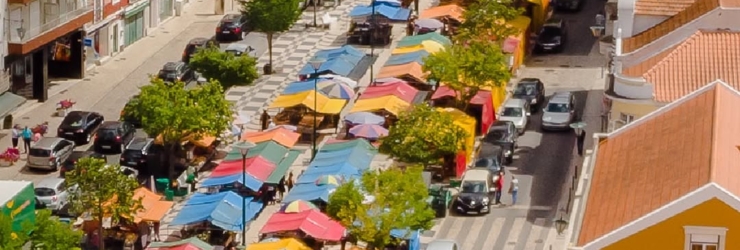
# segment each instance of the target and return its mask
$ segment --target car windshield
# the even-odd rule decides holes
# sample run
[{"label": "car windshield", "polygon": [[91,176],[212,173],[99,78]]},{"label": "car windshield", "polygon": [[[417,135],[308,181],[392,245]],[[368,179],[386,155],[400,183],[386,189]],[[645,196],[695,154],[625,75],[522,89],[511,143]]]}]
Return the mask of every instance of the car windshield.
[{"label": "car windshield", "polygon": [[521,84],[523,85],[518,85],[515,91],[514,90],[514,95],[525,96],[530,96],[535,95],[535,93],[536,89],[534,85],[530,84]]},{"label": "car windshield", "polygon": [[483,181],[464,181],[461,186],[462,188],[461,192],[464,193],[485,193],[487,192],[486,187],[486,183]]},{"label": "car windshield", "polygon": [[552,27],[544,27],[540,35],[540,37],[553,38],[561,35],[561,30],[560,28]]},{"label": "car windshield", "polygon": [[56,194],[54,189],[49,188],[39,187],[34,190],[36,196],[52,196]]},{"label": "car windshield", "polygon": [[565,113],[569,112],[568,104],[564,103],[551,103],[547,105],[546,112],[559,113]]},{"label": "car windshield", "polygon": [[521,108],[511,107],[507,107],[503,109],[502,116],[511,117],[521,117],[523,113]]},{"label": "car windshield", "polygon": [[62,124],[73,127],[81,127],[84,123],[84,117],[81,115],[76,113],[72,113],[67,115],[62,122]]},{"label": "car windshield", "polygon": [[101,138],[102,139],[113,139],[117,136],[116,131],[115,129],[106,129],[102,130],[102,129],[98,131],[97,136]]},{"label": "car windshield", "polygon": [[486,135],[484,139],[484,141],[491,142],[503,141],[506,139],[507,135],[505,129],[491,129]]}]

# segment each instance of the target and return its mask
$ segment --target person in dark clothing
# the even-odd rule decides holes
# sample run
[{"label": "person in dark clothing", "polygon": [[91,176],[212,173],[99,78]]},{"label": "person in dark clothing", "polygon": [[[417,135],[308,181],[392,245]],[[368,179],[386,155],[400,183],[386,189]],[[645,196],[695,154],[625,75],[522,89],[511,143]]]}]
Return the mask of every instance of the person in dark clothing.
[{"label": "person in dark clothing", "polygon": [[269,114],[268,114],[266,110],[263,110],[263,112],[260,118],[261,125],[261,129],[264,130],[266,130],[268,127],[270,123],[270,118],[271,118]]},{"label": "person in dark clothing", "polygon": [[286,191],[285,184],[285,177],[282,177],[279,182],[277,187],[278,195],[278,200],[281,201],[283,200],[285,191]]},{"label": "person in dark clothing", "polygon": [[577,151],[579,156],[583,156],[584,142],[586,137],[586,133],[585,130],[581,130],[579,134],[578,132],[577,139]]},{"label": "person in dark clothing", "polygon": [[292,189],[294,185],[293,174],[291,171],[288,176],[288,178],[286,182],[287,190],[289,193],[291,189]]}]

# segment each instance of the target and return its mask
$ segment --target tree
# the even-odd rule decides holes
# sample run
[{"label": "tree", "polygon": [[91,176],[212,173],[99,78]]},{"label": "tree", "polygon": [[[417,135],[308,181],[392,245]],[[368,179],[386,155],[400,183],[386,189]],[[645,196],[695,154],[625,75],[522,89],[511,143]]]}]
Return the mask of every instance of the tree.
[{"label": "tree", "polygon": [[[351,182],[342,185],[330,196],[327,208],[328,215],[337,220],[348,229],[349,233],[357,239],[369,244],[368,249],[381,249],[397,240],[390,237],[391,229],[428,230],[433,226],[434,212],[426,202],[428,195],[428,190],[422,179],[422,167],[416,166],[403,169],[393,168],[380,172],[368,172],[363,175],[359,184]],[[374,202],[363,204],[364,193],[370,194],[375,197]]]},{"label": "tree", "polygon": [[259,76],[256,70],[256,61],[253,57],[247,56],[235,56],[234,54],[220,51],[217,47],[208,47],[198,51],[193,57],[189,64],[195,71],[202,73],[205,78],[218,80],[223,87],[224,91],[233,86],[244,86],[252,84]]},{"label": "tree", "polygon": [[447,113],[439,112],[425,104],[415,106],[410,110],[400,114],[397,122],[390,129],[388,136],[382,139],[382,143],[379,149],[381,153],[387,154],[401,162],[425,165],[439,163],[442,158],[446,156],[456,154],[460,149],[464,142],[467,133],[461,128],[453,123],[453,118]]},{"label": "tree", "polygon": [[277,33],[287,31],[293,26],[300,16],[299,0],[262,0],[258,1],[241,1],[242,7],[242,13],[248,17],[248,22],[256,31],[265,33],[268,42],[269,64],[272,65],[272,58],[273,36]]},{"label": "tree", "polygon": [[[134,199],[134,192],[139,186],[136,179],[123,174],[119,165],[108,165],[105,160],[88,157],[79,160],[74,170],[66,174],[68,186],[76,188],[70,190],[70,194],[71,210],[76,214],[85,214],[102,224],[104,217],[110,218],[112,223],[116,224],[127,218],[132,218],[141,207],[141,199]],[[48,235],[43,238],[44,240],[55,239],[58,235]],[[103,236],[103,228],[101,224],[98,228],[98,235]],[[56,228],[41,228],[43,233],[48,233],[48,230],[53,230]],[[99,246],[103,247],[103,237],[99,237]],[[61,248],[49,248],[52,249],[63,249]]]},{"label": "tree", "polygon": [[39,210],[36,215],[36,223],[31,238],[32,243],[35,247],[34,249],[40,250],[73,249],[78,248],[82,237],[82,232],[80,231],[72,230],[71,225],[61,222],[58,218],[53,217],[50,210]]},{"label": "tree", "polygon": [[182,139],[190,135],[195,139],[200,139],[204,136],[211,135],[218,135],[227,128],[232,119],[231,105],[225,98],[221,85],[215,80],[193,89],[185,90],[183,82],[166,83],[160,79],[153,78],[150,85],[143,86],[136,102],[128,103],[130,112],[140,117],[143,129],[147,134],[160,137],[165,149],[165,153],[168,158],[168,178],[174,178],[175,151],[179,148]]},{"label": "tree", "polygon": [[471,99],[482,89],[502,88],[511,79],[508,58],[503,52],[498,44],[485,41],[470,40],[466,45],[458,44],[449,46],[444,50],[426,57],[423,66],[424,70],[430,72],[429,79],[434,79],[443,84],[455,92],[456,107],[464,111],[466,111]]},{"label": "tree", "polygon": [[[0,250],[9,250],[22,249],[22,246],[29,240],[28,234],[17,232],[13,230],[13,218],[3,213],[0,213]],[[33,225],[29,223],[21,225],[21,232],[29,232],[33,229]]]},{"label": "tree", "polygon": [[461,25],[456,40],[461,41],[479,40],[484,41],[498,40],[513,35],[518,34],[520,31],[508,24],[508,22],[520,16],[524,11],[520,8],[515,8],[512,0],[480,0],[470,5],[463,14],[464,20]]}]

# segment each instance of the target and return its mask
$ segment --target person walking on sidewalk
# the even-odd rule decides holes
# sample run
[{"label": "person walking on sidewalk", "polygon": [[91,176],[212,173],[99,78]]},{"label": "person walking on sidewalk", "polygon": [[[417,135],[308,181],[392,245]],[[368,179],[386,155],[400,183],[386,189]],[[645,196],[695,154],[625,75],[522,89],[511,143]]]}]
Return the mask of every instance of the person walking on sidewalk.
[{"label": "person walking on sidewalk", "polygon": [[12,134],[12,139],[11,137],[12,142],[12,146],[13,148],[17,148],[18,146],[18,142],[21,135],[21,131],[19,125],[18,126],[17,124],[13,126],[11,130]]},{"label": "person walking on sidewalk", "polygon": [[291,171],[288,176],[287,180],[286,181],[287,191],[290,192],[294,185],[293,175],[292,171]]},{"label": "person walking on sidewalk", "polygon": [[512,198],[512,205],[515,205],[517,201],[518,187],[519,189],[518,185],[519,181],[518,180],[515,176],[512,176],[511,184],[509,190],[509,194],[511,194]]},{"label": "person walking on sidewalk", "polygon": [[503,186],[503,182],[504,174],[502,170],[500,173],[499,171],[499,177],[497,181],[496,182],[496,191],[497,189],[495,196],[495,205],[501,205],[501,199]]},{"label": "person walking on sidewalk", "polygon": [[30,146],[33,134],[33,133],[29,127],[27,126],[25,126],[25,127],[21,133],[24,143],[24,153],[28,153],[30,150]]}]

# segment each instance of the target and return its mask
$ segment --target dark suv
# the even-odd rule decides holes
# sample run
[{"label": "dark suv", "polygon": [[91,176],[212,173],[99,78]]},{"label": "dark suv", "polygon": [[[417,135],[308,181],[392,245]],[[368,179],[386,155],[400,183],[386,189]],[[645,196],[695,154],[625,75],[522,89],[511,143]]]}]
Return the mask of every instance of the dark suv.
[{"label": "dark suv", "polygon": [[134,126],[126,122],[116,121],[106,121],[101,125],[96,134],[94,142],[94,150],[97,152],[109,152],[122,153],[125,145],[134,137],[135,131]]},{"label": "dark suv", "polygon": [[218,48],[220,46],[218,42],[214,39],[199,37],[197,38],[194,38],[190,40],[183,52],[182,58],[182,62],[188,64],[191,58],[198,50],[207,46],[213,46]]},{"label": "dark suv", "polygon": [[145,172],[148,161],[148,158],[152,152],[154,140],[150,138],[134,138],[127,144],[125,149],[120,158],[120,165],[125,166],[131,167],[141,172]]},{"label": "dark suv", "polygon": [[545,88],[543,83],[540,79],[534,78],[524,78],[518,82],[512,95],[513,98],[526,100],[530,105],[531,112],[536,112],[539,108],[545,101]]},{"label": "dark suv", "polygon": [[247,19],[245,15],[239,14],[226,14],[221,20],[218,25],[216,29],[215,37],[217,41],[234,40],[243,40],[243,34],[249,32],[249,27],[247,24]]},{"label": "dark suv", "polygon": [[72,111],[66,115],[64,119],[59,126],[57,130],[57,137],[59,137],[74,141],[78,145],[86,144],[90,142],[93,135],[104,121],[104,117],[100,114],[96,112],[78,111]]},{"label": "dark suv", "polygon": [[167,82],[171,82],[180,81],[186,83],[192,81],[195,77],[194,72],[188,65],[183,62],[167,62],[159,72],[158,75],[159,78]]},{"label": "dark suv", "polygon": [[488,143],[500,146],[504,150],[505,164],[510,164],[513,160],[513,155],[516,148],[517,147],[518,133],[514,123],[510,121],[502,121],[500,120],[493,123],[489,128],[487,133],[482,140],[482,143]]},{"label": "dark suv", "polygon": [[60,172],[60,177],[65,177],[66,172],[74,170],[78,161],[83,158],[89,157],[98,159],[107,160],[106,156],[102,154],[96,152],[90,151],[73,151],[70,155],[63,163]]},{"label": "dark suv", "polygon": [[538,34],[536,40],[535,51],[539,53],[552,52],[562,52],[565,46],[567,37],[566,32],[566,28],[565,21],[561,19],[551,19],[546,22]]}]

